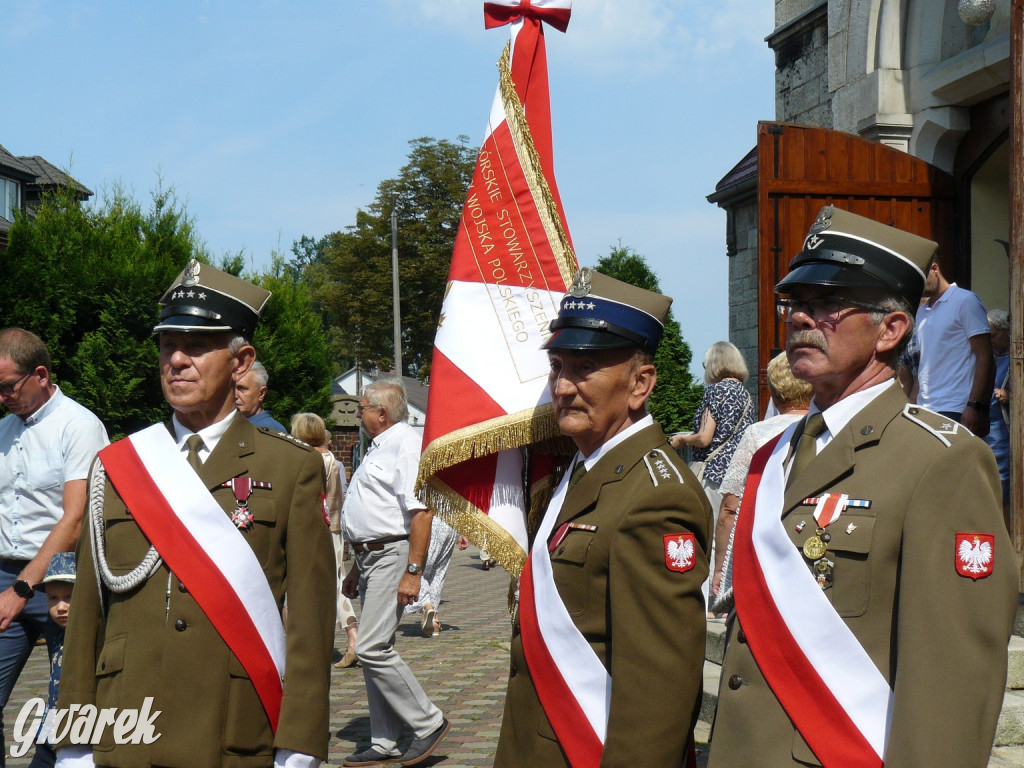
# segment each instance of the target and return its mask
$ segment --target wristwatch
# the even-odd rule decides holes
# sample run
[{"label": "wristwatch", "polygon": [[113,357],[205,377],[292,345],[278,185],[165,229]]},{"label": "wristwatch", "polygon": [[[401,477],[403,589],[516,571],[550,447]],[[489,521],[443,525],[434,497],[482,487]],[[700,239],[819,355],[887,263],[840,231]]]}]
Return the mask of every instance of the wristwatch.
[{"label": "wristwatch", "polygon": [[977,401],[968,401],[966,405],[972,407],[976,410],[980,412],[988,412],[988,404]]},{"label": "wristwatch", "polygon": [[412,575],[416,575],[421,574],[423,569],[419,564],[413,563],[409,563],[406,569],[408,574]]},{"label": "wristwatch", "polygon": [[34,595],[34,591],[27,581],[19,579],[14,582],[13,587],[14,590],[17,595],[25,599],[29,599]]}]

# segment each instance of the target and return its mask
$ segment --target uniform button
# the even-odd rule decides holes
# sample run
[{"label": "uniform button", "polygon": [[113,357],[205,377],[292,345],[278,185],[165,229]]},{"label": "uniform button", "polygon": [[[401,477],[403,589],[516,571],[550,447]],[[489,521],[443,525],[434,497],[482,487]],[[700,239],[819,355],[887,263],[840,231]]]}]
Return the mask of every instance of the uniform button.
[{"label": "uniform button", "polygon": [[184,632],[187,627],[187,622],[183,619],[178,619],[175,623],[175,629],[180,632]]},{"label": "uniform button", "polygon": [[515,663],[511,663],[510,668],[510,677],[514,677],[516,676],[518,671],[517,666]]},{"label": "uniform button", "polygon": [[100,667],[101,671],[105,671],[106,667],[106,663],[104,662],[103,661],[100,665]]},{"label": "uniform button", "polygon": [[740,628],[737,633],[737,639],[739,643],[744,644],[746,643],[746,639],[744,631]]},{"label": "uniform button", "polygon": [[184,584],[183,582],[179,581],[178,588],[180,593],[187,593],[187,588]]},{"label": "uniform button", "polygon": [[728,684],[730,689],[735,690],[739,689],[743,682],[742,677],[738,675],[734,675],[729,678]]}]

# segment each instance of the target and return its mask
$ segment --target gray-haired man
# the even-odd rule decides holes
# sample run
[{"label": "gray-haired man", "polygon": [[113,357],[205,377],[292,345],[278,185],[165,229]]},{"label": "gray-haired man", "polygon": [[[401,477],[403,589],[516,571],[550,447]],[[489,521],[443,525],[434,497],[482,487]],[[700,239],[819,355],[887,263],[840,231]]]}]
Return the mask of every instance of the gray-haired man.
[{"label": "gray-haired man", "polygon": [[[434,751],[449,729],[449,723],[430,700],[394,646],[397,627],[405,606],[416,601],[420,588],[421,574],[428,550],[433,513],[413,494],[420,458],[420,436],[407,423],[408,414],[405,390],[398,378],[375,381],[364,390],[357,413],[371,441],[368,451],[351,479],[342,512],[343,532],[355,551],[355,566],[344,580],[343,593],[351,598],[362,595],[360,627],[355,653],[363,668],[370,716],[371,746],[344,759],[344,766],[376,765],[382,762],[420,763]],[[398,751],[397,742],[407,726],[414,739],[404,752]]]}]

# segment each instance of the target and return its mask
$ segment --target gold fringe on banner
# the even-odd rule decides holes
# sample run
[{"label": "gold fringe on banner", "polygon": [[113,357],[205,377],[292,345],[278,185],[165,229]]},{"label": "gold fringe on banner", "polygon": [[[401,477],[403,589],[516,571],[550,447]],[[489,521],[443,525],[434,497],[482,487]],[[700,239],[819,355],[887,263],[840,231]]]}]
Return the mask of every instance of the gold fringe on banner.
[{"label": "gold fringe on banner", "polygon": [[559,439],[561,435],[555,422],[553,404],[547,403],[536,408],[492,419],[451,432],[435,439],[426,448],[421,458],[416,490],[423,486],[431,476],[444,469],[471,459],[488,455],[504,450],[518,448],[526,445]]},{"label": "gold fringe on banner", "polygon": [[420,498],[441,517],[443,521],[463,534],[501,565],[513,578],[518,579],[526,558],[526,553],[504,528],[490,518],[482,511],[437,478],[431,478],[419,494]]}]

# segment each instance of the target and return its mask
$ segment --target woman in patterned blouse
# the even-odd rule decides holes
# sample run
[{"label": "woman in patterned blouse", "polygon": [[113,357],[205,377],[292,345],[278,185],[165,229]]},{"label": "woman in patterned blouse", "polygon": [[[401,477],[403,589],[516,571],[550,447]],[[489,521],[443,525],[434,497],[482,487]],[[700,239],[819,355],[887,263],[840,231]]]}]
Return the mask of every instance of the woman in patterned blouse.
[{"label": "woman in patterned blouse", "polygon": [[718,341],[709,348],[704,358],[705,386],[701,403],[695,415],[693,432],[674,435],[669,440],[675,449],[691,446],[691,462],[704,462],[701,482],[712,508],[716,524],[721,501],[719,487],[744,430],[758,419],[755,408],[744,384],[749,377],[748,369],[738,348],[728,341]]}]

